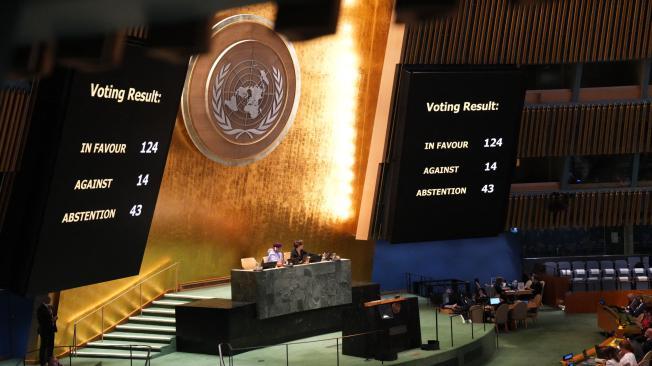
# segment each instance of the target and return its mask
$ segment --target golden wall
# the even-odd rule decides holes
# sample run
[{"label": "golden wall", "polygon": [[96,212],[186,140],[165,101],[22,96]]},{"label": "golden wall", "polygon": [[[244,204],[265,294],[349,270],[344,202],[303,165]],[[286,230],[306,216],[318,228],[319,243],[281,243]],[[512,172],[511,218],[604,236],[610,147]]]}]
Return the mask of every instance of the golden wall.
[{"label": "golden wall", "polygon": [[[353,261],[353,279],[370,279],[374,246],[372,241],[356,241],[354,237],[381,71],[392,7],[390,0],[343,0],[337,34],[294,44],[301,69],[302,86],[298,113],[294,124],[286,138],[275,151],[261,161],[242,167],[226,167],[204,158],[189,140],[180,116],[177,121],[141,271],[141,277],[167,263],[179,263],[179,281],[184,282],[229,275],[230,269],[239,266],[241,257],[261,257],[275,240],[284,243],[284,250],[289,252],[293,239],[303,239],[310,252],[333,251]],[[59,306],[59,329],[57,344],[69,344],[72,337],[72,321],[138,281],[140,276],[61,292]],[[216,20],[238,13],[251,13],[274,19],[275,7],[266,4],[217,15]],[[107,323],[116,322],[118,315],[108,315]]]}]

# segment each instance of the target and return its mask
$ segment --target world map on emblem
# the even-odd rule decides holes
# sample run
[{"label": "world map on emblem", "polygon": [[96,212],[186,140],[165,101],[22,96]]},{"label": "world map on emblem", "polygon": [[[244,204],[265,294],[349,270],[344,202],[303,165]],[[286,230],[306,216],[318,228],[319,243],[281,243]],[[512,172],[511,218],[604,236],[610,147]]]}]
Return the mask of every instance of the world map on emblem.
[{"label": "world map on emblem", "polygon": [[184,123],[190,139],[202,154],[213,161],[227,165],[245,165],[261,159],[269,154],[280,144],[291,128],[298,108],[300,92],[300,70],[294,49],[290,43],[273,30],[273,24],[267,19],[252,15],[239,15],[223,19],[213,27],[210,52],[191,58],[181,106]]}]

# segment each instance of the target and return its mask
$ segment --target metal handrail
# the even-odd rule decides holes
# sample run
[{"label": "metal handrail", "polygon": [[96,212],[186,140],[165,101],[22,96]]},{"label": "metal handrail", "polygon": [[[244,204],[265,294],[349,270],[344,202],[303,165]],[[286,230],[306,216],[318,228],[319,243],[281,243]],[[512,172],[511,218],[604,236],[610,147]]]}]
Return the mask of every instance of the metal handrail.
[{"label": "metal handrail", "polygon": [[[151,351],[152,347],[149,345],[133,344],[129,344],[130,358],[130,364],[133,365],[133,349],[147,349],[147,354],[145,360],[145,366],[149,366],[151,359]],[[52,349],[67,348],[68,350],[68,365],[72,366],[72,357],[76,356],[75,349],[75,345],[68,345],[64,346],[56,346]],[[22,360],[23,366],[25,366],[27,362],[26,357],[27,355],[32,353],[39,352],[41,349],[34,349],[26,352]],[[20,360],[17,364],[20,364]]]},{"label": "metal handrail", "polygon": [[178,272],[179,262],[175,262],[147,276],[123,291],[101,306],[80,317],[73,322],[73,347],[76,352],[77,346],[77,325],[81,322],[97,312],[101,312],[101,335],[103,340],[104,332],[104,309],[133,290],[139,288],[140,293],[139,308],[141,311],[143,307],[142,296],[142,285],[151,279],[160,274],[173,268],[176,270],[175,275],[175,284],[174,291],[177,291],[179,287]]},{"label": "metal handrail", "polygon": [[339,341],[344,339],[356,337],[385,332],[382,330],[373,330],[375,331],[366,332],[343,336],[316,340],[306,341],[301,341],[288,343],[284,343],[269,345],[247,347],[233,348],[230,343],[220,343],[218,346],[219,366],[226,366],[224,362],[222,347],[224,346],[228,347],[229,353],[229,364],[232,365],[232,361],[233,351],[243,351],[259,349],[271,347],[280,347],[284,346],[287,354],[288,346],[303,344],[315,343],[329,341],[337,340],[337,345],[338,365],[339,363],[339,348],[340,344]]}]

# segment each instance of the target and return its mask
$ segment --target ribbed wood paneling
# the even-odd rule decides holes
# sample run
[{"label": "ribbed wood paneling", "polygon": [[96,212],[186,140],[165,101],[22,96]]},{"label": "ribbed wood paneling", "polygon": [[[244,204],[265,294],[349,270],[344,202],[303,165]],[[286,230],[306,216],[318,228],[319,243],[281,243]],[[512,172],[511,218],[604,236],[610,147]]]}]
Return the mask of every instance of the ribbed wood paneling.
[{"label": "ribbed wood paneling", "polygon": [[560,197],[547,194],[521,195],[512,195],[509,199],[508,213],[506,223],[506,228],[517,227],[524,230],[533,229],[551,229],[565,227],[592,227],[632,225],[652,225],[652,191],[610,191],[606,192],[579,192],[566,194],[564,200],[568,208],[555,212],[551,208]]},{"label": "ribbed wood paneling", "polygon": [[631,103],[599,105],[532,106],[524,108],[522,115],[518,151],[518,156],[523,158],[530,157],[581,155],[595,155],[626,154],[652,152],[652,103]]},{"label": "ribbed wood paneling", "polygon": [[523,2],[516,4],[509,0],[460,0],[460,6],[456,15],[407,26],[401,62],[409,64],[534,64],[590,62],[639,59],[652,57],[652,0],[564,0]]},{"label": "ribbed wood paneling", "polygon": [[139,40],[144,40],[148,38],[148,27],[143,26],[139,26],[137,27],[133,27],[126,29],[126,36],[132,38],[141,39]]},{"label": "ribbed wood paneling", "polygon": [[29,91],[17,88],[9,88],[5,89],[0,89],[0,172],[10,172],[15,170],[19,163],[24,139],[28,129],[28,116],[30,97]]}]

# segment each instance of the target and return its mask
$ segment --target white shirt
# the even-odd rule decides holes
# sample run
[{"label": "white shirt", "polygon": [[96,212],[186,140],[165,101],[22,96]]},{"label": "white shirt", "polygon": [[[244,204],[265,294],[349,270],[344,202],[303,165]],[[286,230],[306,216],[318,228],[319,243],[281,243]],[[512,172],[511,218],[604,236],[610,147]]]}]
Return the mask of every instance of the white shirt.
[{"label": "white shirt", "polygon": [[637,366],[638,364],[636,360],[635,355],[631,352],[629,352],[622,356],[620,360],[617,365],[620,366]]}]

